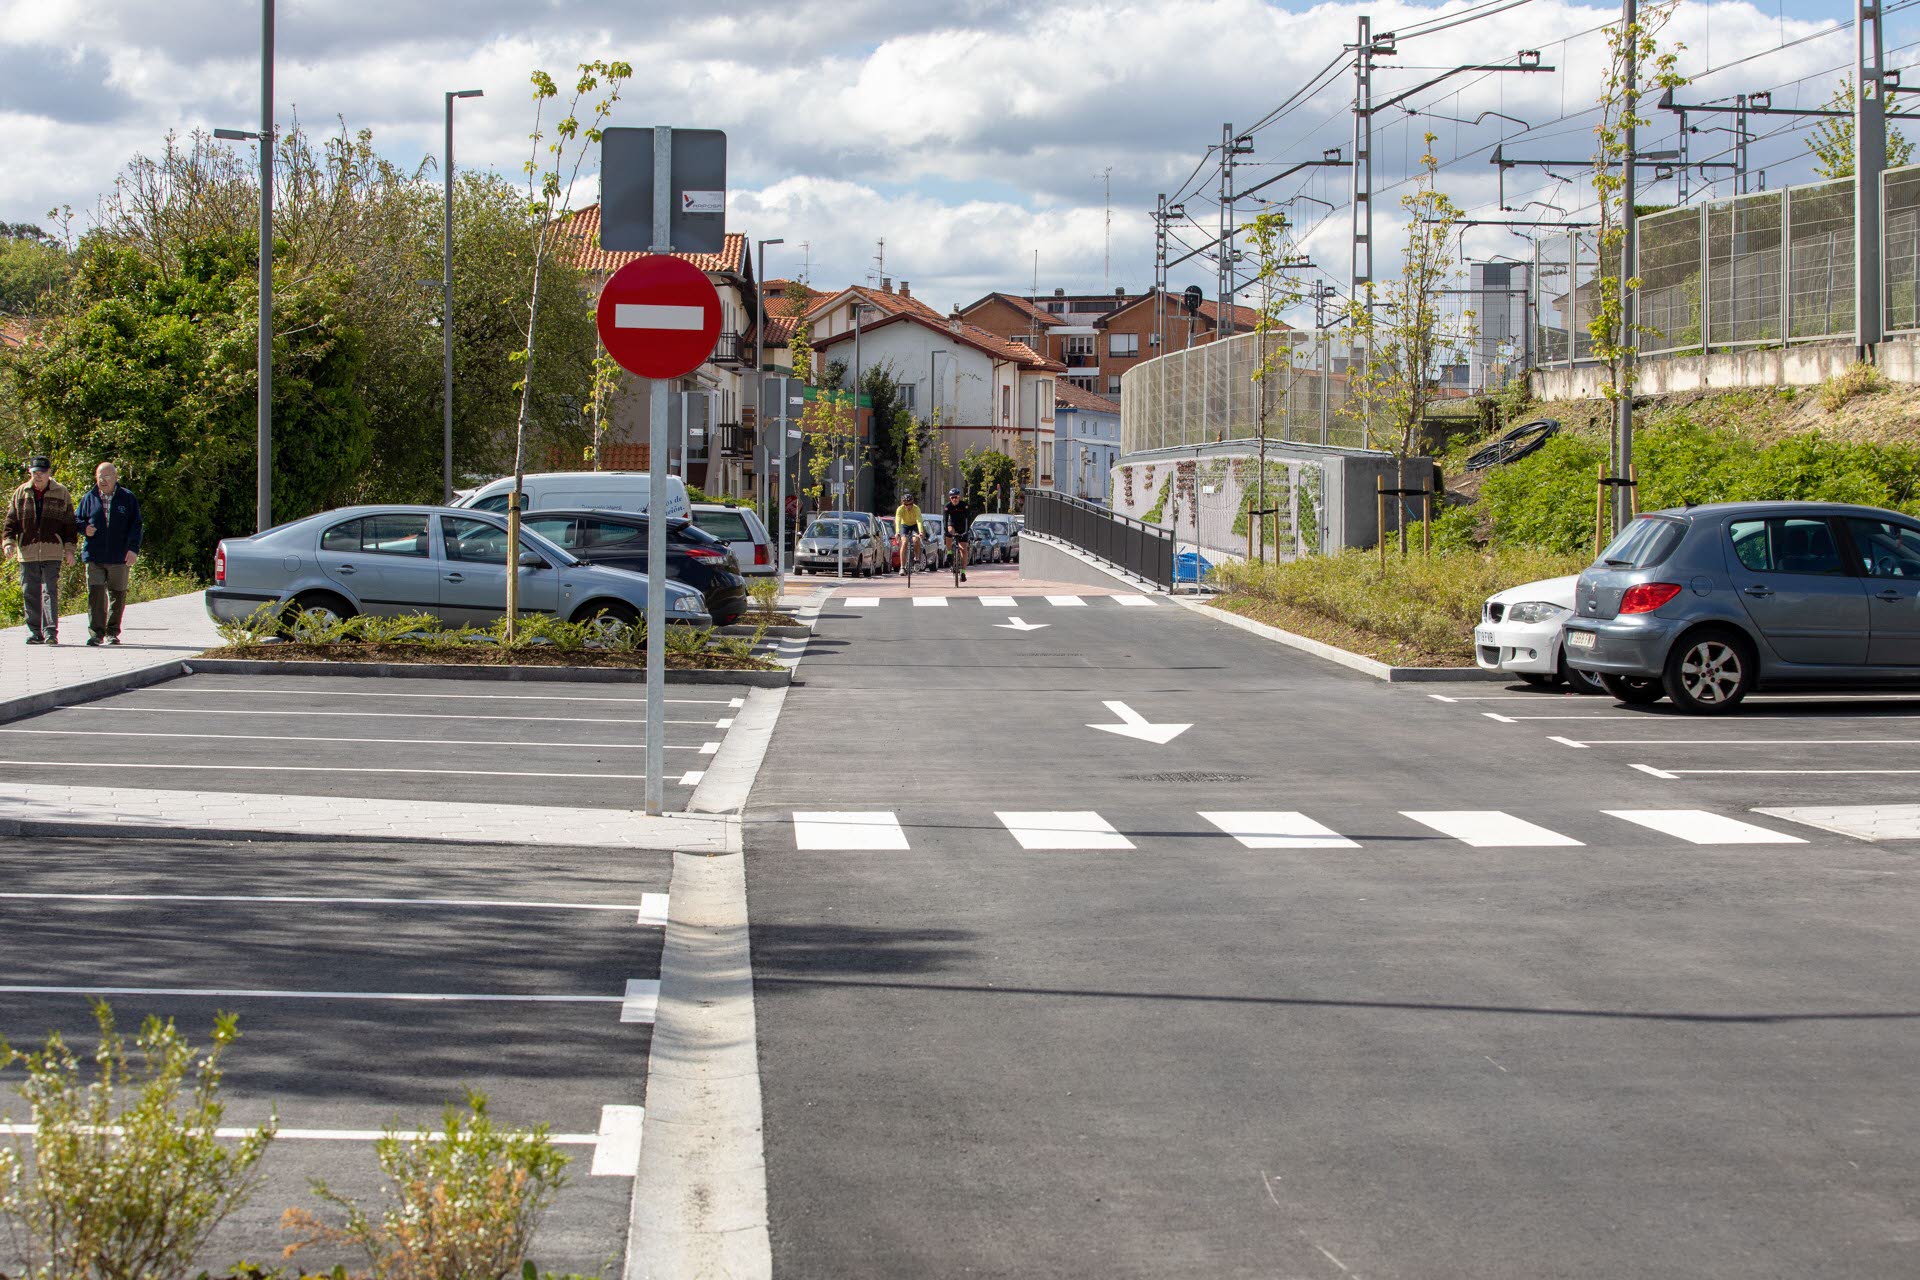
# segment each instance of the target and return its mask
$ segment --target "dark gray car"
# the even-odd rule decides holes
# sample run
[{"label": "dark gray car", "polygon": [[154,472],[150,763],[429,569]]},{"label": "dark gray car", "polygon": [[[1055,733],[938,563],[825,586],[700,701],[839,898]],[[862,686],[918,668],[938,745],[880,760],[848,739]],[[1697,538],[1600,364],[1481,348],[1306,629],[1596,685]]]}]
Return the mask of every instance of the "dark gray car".
[{"label": "dark gray car", "polygon": [[1890,685],[1920,682],[1920,520],[1877,508],[1828,503],[1753,502],[1709,505],[1651,513],[1634,520],[1579,579],[1563,642],[1570,666],[1599,674],[1611,694],[1627,703],[1648,704],[1668,696],[1680,710],[1699,713],[1728,711],[1757,687]]}]

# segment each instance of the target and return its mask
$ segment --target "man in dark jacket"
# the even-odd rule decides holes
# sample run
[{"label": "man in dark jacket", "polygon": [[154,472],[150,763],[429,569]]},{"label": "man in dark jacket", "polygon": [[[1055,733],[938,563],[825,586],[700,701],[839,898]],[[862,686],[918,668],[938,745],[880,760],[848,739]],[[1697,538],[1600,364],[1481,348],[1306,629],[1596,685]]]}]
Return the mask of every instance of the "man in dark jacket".
[{"label": "man in dark jacket", "polygon": [[142,541],[143,525],[139,504],[131,491],[118,483],[117,469],[112,462],[102,462],[96,469],[96,485],[83,496],[75,512],[76,522],[86,539],[82,553],[87,569],[90,646],[121,643],[120,631],[131,574]]},{"label": "man in dark jacket", "polygon": [[30,479],[11,494],[0,535],[0,554],[20,561],[28,645],[57,644],[59,613],[59,578],[62,565],[72,563],[77,540],[75,516],[69,492],[50,477],[50,458],[36,454],[29,463]]}]

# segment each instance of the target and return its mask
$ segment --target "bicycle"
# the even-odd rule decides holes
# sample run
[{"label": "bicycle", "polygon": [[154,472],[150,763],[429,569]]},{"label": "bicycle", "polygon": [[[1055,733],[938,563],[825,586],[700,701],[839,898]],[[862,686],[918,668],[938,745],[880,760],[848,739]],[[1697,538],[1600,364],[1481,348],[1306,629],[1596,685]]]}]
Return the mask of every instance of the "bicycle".
[{"label": "bicycle", "polygon": [[902,570],[905,574],[906,586],[911,590],[915,555],[917,550],[918,533],[904,532],[898,535]]},{"label": "bicycle", "polygon": [[953,540],[951,564],[955,588],[960,586],[967,566],[969,541],[966,537],[958,537]]}]

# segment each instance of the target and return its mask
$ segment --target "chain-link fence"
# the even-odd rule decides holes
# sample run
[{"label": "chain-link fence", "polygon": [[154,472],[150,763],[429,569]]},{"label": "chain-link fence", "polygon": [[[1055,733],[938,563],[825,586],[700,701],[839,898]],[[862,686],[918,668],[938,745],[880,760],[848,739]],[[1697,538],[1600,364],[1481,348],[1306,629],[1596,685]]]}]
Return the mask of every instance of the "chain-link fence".
[{"label": "chain-link fence", "polygon": [[[1639,221],[1640,351],[1647,354],[1852,337],[1855,320],[1855,183],[1847,178],[1720,200],[1643,216]],[[1596,255],[1592,232],[1572,232],[1535,243],[1536,362],[1550,366],[1589,359]],[[1887,171],[1883,185],[1882,259],[1887,331],[1920,330],[1920,165]]]},{"label": "chain-link fence", "polygon": [[1343,417],[1350,355],[1341,337],[1330,330],[1287,330],[1237,335],[1161,356],[1130,370],[1122,379],[1122,454],[1256,437],[1262,434],[1273,440],[1364,448],[1363,427]]}]

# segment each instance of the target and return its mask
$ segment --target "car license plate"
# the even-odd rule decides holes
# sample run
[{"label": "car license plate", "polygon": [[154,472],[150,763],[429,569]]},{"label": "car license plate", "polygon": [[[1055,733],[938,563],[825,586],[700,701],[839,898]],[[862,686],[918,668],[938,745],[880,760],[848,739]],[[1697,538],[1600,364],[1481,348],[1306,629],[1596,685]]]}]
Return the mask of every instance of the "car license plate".
[{"label": "car license plate", "polygon": [[1477,645],[1492,647],[1498,647],[1498,642],[1493,633],[1492,629],[1483,627],[1475,629],[1474,638]]},{"label": "car license plate", "polygon": [[1589,650],[1594,647],[1597,639],[1595,633],[1577,630],[1568,630],[1565,642],[1570,649]]}]

